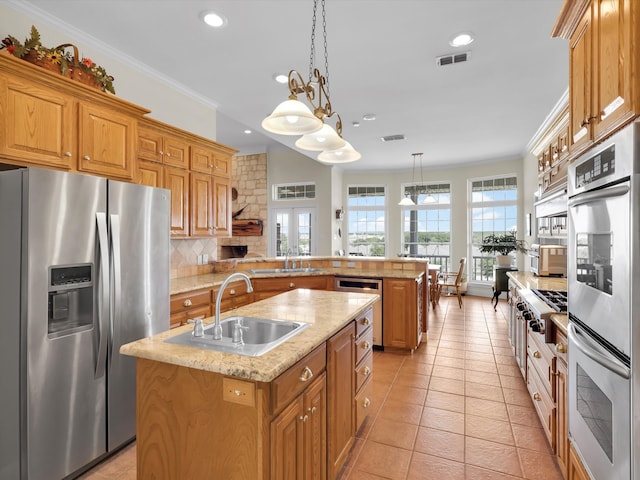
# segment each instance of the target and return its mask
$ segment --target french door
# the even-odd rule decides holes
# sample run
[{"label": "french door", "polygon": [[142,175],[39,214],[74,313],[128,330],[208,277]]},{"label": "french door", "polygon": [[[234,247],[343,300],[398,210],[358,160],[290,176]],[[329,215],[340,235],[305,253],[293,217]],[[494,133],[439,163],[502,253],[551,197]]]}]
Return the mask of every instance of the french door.
[{"label": "french door", "polygon": [[274,220],[269,222],[270,226],[270,256],[283,256],[288,253],[294,255],[316,255],[317,248],[316,244],[317,234],[316,207],[295,207],[293,208],[276,208],[272,209],[270,218]]}]

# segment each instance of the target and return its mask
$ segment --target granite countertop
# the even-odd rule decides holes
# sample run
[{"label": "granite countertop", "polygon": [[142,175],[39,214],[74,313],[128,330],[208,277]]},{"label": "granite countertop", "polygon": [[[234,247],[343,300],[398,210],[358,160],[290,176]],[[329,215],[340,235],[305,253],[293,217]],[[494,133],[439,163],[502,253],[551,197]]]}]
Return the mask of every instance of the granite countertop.
[{"label": "granite countertop", "polygon": [[[567,291],[567,279],[558,277],[540,277],[536,276],[530,272],[520,271],[507,272],[507,276],[515,281],[519,288],[543,290],[554,290]],[[567,336],[568,315],[564,313],[551,314],[551,319],[558,328]]]},{"label": "granite countertop", "polygon": [[[375,278],[397,278],[416,279],[425,274],[424,271],[420,271],[397,269],[377,269],[373,270],[346,268],[322,268],[321,271],[299,272],[284,272],[264,274],[254,274],[247,271],[237,270],[235,271],[245,273],[251,278],[271,278],[305,276],[321,276],[332,275],[350,277]],[[220,286],[223,282],[232,272],[224,273],[211,273],[171,279],[170,290],[171,295],[187,292],[195,290]]]},{"label": "granite countertop", "polygon": [[[163,342],[167,338],[189,331],[194,327],[187,325],[124,345],[119,349],[122,354],[262,382],[270,382],[322,343],[328,339],[379,299],[379,295],[373,294],[298,289],[247,305],[221,315],[221,319],[236,315],[308,322],[310,326],[297,335],[260,357],[252,357],[214,351]],[[206,325],[215,319],[211,317],[203,321]]]}]

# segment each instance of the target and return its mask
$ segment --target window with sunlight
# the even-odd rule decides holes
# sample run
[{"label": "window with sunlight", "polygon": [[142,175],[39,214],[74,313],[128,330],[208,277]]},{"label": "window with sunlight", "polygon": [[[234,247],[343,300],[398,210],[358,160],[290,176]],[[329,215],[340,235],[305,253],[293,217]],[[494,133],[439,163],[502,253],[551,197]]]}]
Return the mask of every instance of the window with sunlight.
[{"label": "window with sunlight", "polygon": [[493,266],[495,262],[495,255],[490,253],[482,253],[480,249],[484,236],[491,234],[503,234],[516,231],[518,214],[517,207],[517,179],[514,175],[506,177],[470,180],[471,198],[470,208],[471,230],[470,272],[472,281],[492,281],[493,275]]},{"label": "window with sunlight", "polygon": [[441,265],[443,271],[449,271],[450,264],[451,236],[451,189],[448,183],[404,185],[404,196],[412,199],[416,204],[402,207],[403,222],[402,255],[406,257],[427,258],[429,263]]},{"label": "window with sunlight", "polygon": [[347,221],[348,229],[348,255],[374,256],[385,256],[386,248],[385,201],[385,186],[348,186],[348,195]]}]

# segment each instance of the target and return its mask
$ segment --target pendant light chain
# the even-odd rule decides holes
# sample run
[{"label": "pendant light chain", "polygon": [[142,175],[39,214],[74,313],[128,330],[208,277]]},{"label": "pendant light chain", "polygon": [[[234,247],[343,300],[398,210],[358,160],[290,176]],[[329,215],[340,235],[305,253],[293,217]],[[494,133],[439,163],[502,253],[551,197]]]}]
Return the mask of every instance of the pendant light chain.
[{"label": "pendant light chain", "polygon": [[308,81],[311,82],[313,75],[313,71],[315,63],[315,38],[316,18],[317,4],[317,0],[314,0],[313,9],[312,24],[311,41],[310,52],[309,73],[309,77]]},{"label": "pendant light chain", "polygon": [[328,57],[327,38],[326,21],[325,0],[322,0],[322,7],[323,27],[324,45],[325,69],[325,73],[326,87],[327,95],[331,94],[330,93],[329,82],[329,74]]},{"label": "pendant light chain", "polygon": [[[329,75],[327,39],[326,18],[325,0],[321,0],[322,12],[323,39],[324,57],[324,64],[325,70],[324,75],[327,95],[330,95],[329,86]],[[312,22],[311,43],[309,69],[309,82],[311,82],[315,65],[315,57],[316,49],[315,42],[316,36],[317,6],[318,0],[314,0]]]}]

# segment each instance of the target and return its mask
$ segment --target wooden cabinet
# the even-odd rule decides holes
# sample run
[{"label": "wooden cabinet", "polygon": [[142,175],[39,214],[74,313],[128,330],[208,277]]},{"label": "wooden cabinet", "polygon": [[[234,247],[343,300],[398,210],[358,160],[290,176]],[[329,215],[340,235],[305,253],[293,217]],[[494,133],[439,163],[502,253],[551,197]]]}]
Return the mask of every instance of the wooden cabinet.
[{"label": "wooden cabinet", "polygon": [[292,401],[271,423],[272,480],[305,480],[326,479],[326,374],[322,373],[304,392],[301,396]]},{"label": "wooden cabinet", "polygon": [[345,462],[352,446],[356,429],[354,405],[355,383],[355,326],[353,322],[327,341],[328,402],[329,433],[328,438],[328,468],[329,478],[334,479]]},{"label": "wooden cabinet", "polygon": [[538,189],[540,196],[553,192],[566,185],[569,156],[569,106],[567,102],[560,110],[557,115],[546,130],[541,134],[538,141],[533,145],[532,150],[533,155],[537,157],[538,179]]},{"label": "wooden cabinet", "polygon": [[[248,304],[253,302],[253,293],[247,292],[247,284],[243,281],[230,283],[223,293],[223,296],[221,300],[221,312],[225,312]],[[215,305],[218,292],[214,289],[212,299]]]},{"label": "wooden cabinet", "polygon": [[79,147],[78,170],[85,173],[128,180],[132,180],[134,170],[137,121],[129,115],[123,114],[107,107],[79,102]]},{"label": "wooden cabinet", "polygon": [[568,480],[591,480],[590,474],[589,476],[579,457],[572,445],[570,445],[569,456],[568,477],[567,475]]},{"label": "wooden cabinet", "polygon": [[556,337],[555,351],[557,356],[556,363],[555,381],[556,403],[556,453],[558,464],[565,478],[568,476],[569,452],[568,424],[567,377],[568,372],[567,363],[567,337],[562,333],[558,331]]},{"label": "wooden cabinet", "polygon": [[185,237],[189,235],[189,214],[190,196],[189,171],[174,167],[170,167],[164,166],[164,188],[170,189],[171,195],[171,205],[170,232],[172,237]]},{"label": "wooden cabinet", "polygon": [[212,293],[211,289],[206,289],[195,291],[172,295],[170,301],[170,328],[174,328],[186,324],[190,320],[200,317],[204,318],[211,317],[213,313],[212,308]]},{"label": "wooden cabinet", "polygon": [[211,174],[217,177],[230,178],[231,174],[231,156],[229,153],[219,152],[205,146],[197,145],[191,147],[191,159],[190,166],[191,170]]},{"label": "wooden cabinet", "polygon": [[383,278],[383,316],[384,320],[383,347],[393,347],[413,350],[419,346],[422,338],[422,316],[424,305],[423,299],[424,291],[422,283],[424,280],[422,276],[417,279]]},{"label": "wooden cabinet", "polygon": [[148,110],[46,70],[9,55],[1,54],[0,59],[0,157],[7,163],[26,166],[34,165],[87,173],[125,180],[133,180],[134,171],[137,122]]},{"label": "wooden cabinet", "polygon": [[359,430],[364,422],[370,410],[372,403],[372,397],[373,357],[373,322],[381,320],[374,318],[374,308],[368,310],[355,321],[356,327],[355,350],[356,348],[355,361],[355,376],[356,380],[355,387],[355,432]]},{"label": "wooden cabinet", "polygon": [[332,290],[333,282],[333,276],[328,275],[306,276],[294,276],[265,278],[256,278],[252,279],[255,301],[271,297],[289,290],[301,288],[320,290]]},{"label": "wooden cabinet", "polygon": [[33,164],[70,170],[75,169],[77,154],[77,140],[76,117],[74,113],[76,102],[71,95],[65,95],[56,90],[37,85],[30,81],[19,78],[14,78],[0,71],[0,109],[2,121],[0,132],[0,155],[5,158],[10,158],[19,164]]},{"label": "wooden cabinet", "polygon": [[555,392],[555,381],[554,376],[556,359],[551,351],[551,347],[544,342],[544,337],[538,333],[529,330],[527,340],[527,374],[526,379],[529,392],[552,450],[556,449],[556,419]]},{"label": "wooden cabinet", "polygon": [[140,124],[137,140],[137,158],[186,169],[189,169],[189,142],[177,135],[171,134],[168,127],[159,124],[153,124],[146,122]]},{"label": "wooden cabinet", "polygon": [[570,124],[570,145],[572,159],[591,145],[600,141],[635,118],[640,112],[640,89],[633,74],[640,64],[640,29],[638,25],[637,16],[640,6],[636,0],[593,0],[589,2],[565,2],[552,34],[569,39],[570,55],[570,75],[569,84],[571,119]]},{"label": "wooden cabinet", "polygon": [[212,236],[214,228],[213,221],[214,216],[213,209],[214,205],[212,192],[213,190],[213,180],[211,176],[206,174],[191,172],[190,177],[190,236],[195,237]]},{"label": "wooden cabinet", "polygon": [[231,186],[229,178],[213,176],[213,191],[213,231],[216,237],[232,237],[232,213]]}]

